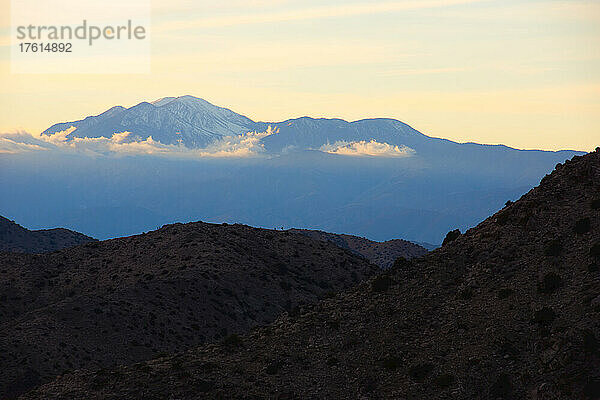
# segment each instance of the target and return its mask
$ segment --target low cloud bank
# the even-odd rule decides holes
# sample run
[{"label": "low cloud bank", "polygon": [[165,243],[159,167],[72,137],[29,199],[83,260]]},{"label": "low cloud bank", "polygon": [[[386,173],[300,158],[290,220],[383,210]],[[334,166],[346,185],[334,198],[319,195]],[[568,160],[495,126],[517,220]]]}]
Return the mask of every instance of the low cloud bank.
[{"label": "low cloud bank", "polygon": [[415,154],[415,150],[403,145],[399,146],[386,143],[381,143],[374,140],[368,141],[357,141],[351,142],[339,141],[332,144],[323,145],[319,150],[328,153],[349,156],[361,156],[384,157],[408,157]]},{"label": "low cloud bank", "polygon": [[[262,156],[268,155],[261,139],[274,134],[278,134],[278,130],[270,127],[264,132],[250,132],[235,136],[225,136],[203,148],[188,148],[183,143],[173,144],[164,144],[150,137],[142,139],[128,131],[115,133],[110,137],[88,138],[80,138],[70,136],[77,128],[71,128],[48,135],[35,136],[24,132],[10,133],[0,133],[0,154],[9,154],[28,153],[44,151],[83,154],[93,156],[150,155],[185,158],[238,158]],[[403,145],[395,145],[371,141],[339,141],[321,146],[318,150],[327,153],[348,156],[375,157],[408,157],[415,154],[415,150]]]},{"label": "low cloud bank", "polygon": [[12,133],[0,133],[0,154],[12,154],[30,152],[45,151],[73,152],[94,155],[155,155],[188,158],[213,157],[247,157],[258,156],[265,152],[264,146],[260,142],[262,138],[279,132],[270,127],[264,132],[250,132],[236,136],[227,136],[203,148],[192,149],[181,144],[164,144],[155,140],[151,137],[144,139],[137,138],[129,132],[114,133],[110,138],[103,137],[97,138],[87,138],[68,137],[76,130],[75,126],[65,130],[49,135],[34,136],[24,132]]},{"label": "low cloud bank", "polygon": [[42,144],[38,143],[39,141],[27,133],[17,132],[19,133],[0,133],[0,154],[15,154],[34,151],[40,151],[49,150]]}]

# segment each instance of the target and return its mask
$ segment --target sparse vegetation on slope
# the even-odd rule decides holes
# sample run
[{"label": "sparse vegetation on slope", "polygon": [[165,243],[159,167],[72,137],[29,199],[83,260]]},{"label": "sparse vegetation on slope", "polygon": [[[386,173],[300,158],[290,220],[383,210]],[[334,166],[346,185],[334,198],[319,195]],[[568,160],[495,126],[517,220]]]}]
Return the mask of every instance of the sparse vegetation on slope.
[{"label": "sparse vegetation on slope", "polygon": [[426,254],[428,250],[417,244],[401,239],[395,239],[382,242],[378,242],[357,236],[342,234],[337,234],[314,230],[296,229],[292,229],[291,232],[300,233],[317,240],[332,242],[338,246],[349,250],[364,257],[384,269],[390,268],[399,257],[409,259],[422,256]]},{"label": "sparse vegetation on slope", "polygon": [[[600,198],[600,154],[600,150],[583,157],[578,157],[560,166],[537,187],[516,202],[427,256],[390,270],[385,284],[380,276],[345,293],[279,319],[273,324],[242,337],[239,345],[232,349],[222,344],[208,345],[186,353],[147,362],[140,366],[112,368],[107,378],[98,372],[80,371],[65,375],[27,395],[25,399],[58,398],[116,399],[121,398],[163,399],[228,398],[297,398],[526,399],[597,399],[600,395],[600,278],[597,267],[600,257],[594,250],[600,241],[600,214],[594,200]],[[590,218],[590,230],[584,233],[574,233],[573,224],[584,218]]]},{"label": "sparse vegetation on slope", "polygon": [[377,272],[379,267],[332,244],[313,240],[303,235],[254,228],[238,225],[219,225],[192,223],[170,225],[143,235],[91,243],[50,254],[34,255],[6,253],[0,259],[0,398],[19,394],[66,371],[82,368],[96,369],[137,362],[170,353],[179,352],[204,343],[219,342],[230,352],[242,343],[237,334],[272,321],[286,310],[298,309],[336,291],[349,287]]}]

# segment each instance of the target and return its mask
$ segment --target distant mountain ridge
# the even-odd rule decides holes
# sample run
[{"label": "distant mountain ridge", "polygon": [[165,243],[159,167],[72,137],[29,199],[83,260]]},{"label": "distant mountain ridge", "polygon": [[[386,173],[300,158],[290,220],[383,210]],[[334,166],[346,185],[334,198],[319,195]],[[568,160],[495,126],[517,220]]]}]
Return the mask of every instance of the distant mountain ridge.
[{"label": "distant mountain ridge", "polygon": [[372,241],[365,238],[351,235],[330,233],[321,231],[300,229],[291,229],[290,232],[302,234],[317,240],[330,242],[342,248],[349,250],[366,258],[383,269],[388,269],[392,267],[395,261],[399,258],[410,259],[423,256],[429,251],[420,245],[401,239],[394,239],[383,242]]},{"label": "distant mountain ridge", "polygon": [[[398,120],[378,118],[350,122],[339,119],[301,117],[279,122],[256,122],[232,111],[191,96],[183,96],[142,103],[130,108],[116,107],[101,115],[55,125],[43,133],[47,135],[74,127],[67,138],[110,137],[116,132],[131,131],[129,137],[120,136],[114,141],[80,140],[72,146],[61,142],[60,150],[43,152],[33,161],[26,154],[0,158],[0,182],[14,188],[12,196],[0,196],[0,210],[31,226],[61,225],[68,220],[67,227],[102,239],[129,235],[153,229],[172,221],[187,222],[199,219],[214,222],[242,223],[262,227],[292,227],[347,233],[378,241],[401,238],[417,242],[441,243],[447,231],[458,228],[464,231],[530,189],[555,165],[583,152],[520,150],[501,145],[462,143],[428,136]],[[151,152],[131,154],[122,142],[145,140],[150,137],[168,147],[151,145],[152,152],[157,148],[172,157],[160,157]],[[232,149],[241,150],[242,156],[213,157],[209,155]],[[95,152],[97,142],[104,143],[95,158],[87,156],[87,145]],[[47,199],[41,204],[32,187],[45,192]],[[246,132],[266,132],[271,127],[270,133],[247,137]],[[112,148],[121,149],[123,157],[113,156]],[[178,158],[179,153],[190,154],[189,158]]]},{"label": "distant mountain ridge", "polygon": [[45,130],[41,135],[49,135],[75,127],[75,131],[67,137],[91,138],[104,137],[110,138],[113,134],[128,131],[132,133],[132,138],[146,139],[151,136],[155,140],[165,144],[181,143],[190,148],[202,147],[228,136],[233,136],[255,131],[265,131],[270,126],[277,130],[278,134],[265,137],[261,140],[267,151],[278,153],[288,149],[307,150],[315,150],[325,145],[339,142],[374,141],[396,145],[404,145],[411,148],[418,147],[417,152],[427,154],[454,146],[480,146],[499,149],[503,148],[514,150],[506,146],[490,146],[473,143],[460,144],[449,140],[433,138],[425,135],[403,122],[389,118],[378,118],[364,119],[350,122],[342,119],[314,118],[308,116],[276,122],[256,122],[245,116],[223,107],[216,106],[203,99],[189,95],[175,97],[166,97],[150,102],[142,102],[129,108],[115,106],[96,116],[89,116],[81,120],[56,124]]},{"label": "distant mountain ridge", "polygon": [[29,230],[4,217],[0,216],[0,251],[31,253],[40,253],[49,252],[90,242],[97,240],[80,233],[66,229],[60,228],[40,230]]}]

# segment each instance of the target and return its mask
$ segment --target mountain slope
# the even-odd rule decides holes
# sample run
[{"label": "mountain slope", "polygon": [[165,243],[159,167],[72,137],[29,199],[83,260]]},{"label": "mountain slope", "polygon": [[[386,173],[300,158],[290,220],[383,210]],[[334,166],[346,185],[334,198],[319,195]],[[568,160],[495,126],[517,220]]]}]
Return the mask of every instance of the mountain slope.
[{"label": "mountain slope", "polygon": [[334,298],[322,302],[299,315],[293,314],[278,319],[274,324],[245,336],[237,346],[209,345],[181,355],[161,358],[133,367],[121,367],[100,373],[80,371],[65,375],[31,393],[23,398],[87,398],[91,399],[150,398],[309,398],[562,399],[598,399],[600,388],[600,147],[596,152],[565,163],[522,198],[426,257],[409,262]]},{"label": "mountain slope", "polygon": [[[41,134],[50,135],[73,127],[78,128],[69,134],[68,138],[85,138],[110,137],[115,133],[128,131],[133,134],[130,140],[152,138],[166,145],[181,143],[190,148],[203,147],[226,136],[234,136],[253,131],[265,131],[271,126],[276,133],[260,139],[267,153],[276,154],[292,151],[315,150],[332,151],[322,146],[340,145],[364,141],[397,146],[406,146],[408,152],[403,156],[410,156],[414,150],[421,158],[437,165],[444,164],[449,160],[458,161],[470,165],[474,162],[484,166],[493,164],[495,158],[513,158],[517,160],[525,156],[536,160],[551,152],[535,151],[520,151],[501,145],[492,146],[473,143],[459,143],[427,136],[403,122],[388,118],[373,118],[350,122],[340,119],[302,117],[278,122],[255,122],[226,108],[216,106],[203,99],[188,95],[177,97],[167,97],[151,102],[143,102],[129,108],[116,106],[96,116],[89,116],[82,120],[55,124]],[[564,152],[565,156],[572,156],[574,152]]]},{"label": "mountain slope", "polygon": [[[300,149],[318,149],[324,145],[339,142],[348,142],[376,140],[381,143],[387,143],[397,145],[406,145],[412,148],[416,144],[420,144],[431,139],[403,122],[391,119],[369,119],[350,122],[340,119],[334,119],[301,117],[303,118],[292,119],[276,123],[267,123],[278,128],[279,133],[263,139],[266,149],[275,152],[279,152],[288,147]],[[263,129],[268,125],[263,124]]]},{"label": "mountain slope", "polygon": [[407,259],[411,259],[415,257],[420,257],[426,254],[428,250],[421,246],[401,239],[394,239],[383,242],[376,242],[364,238],[351,235],[330,233],[321,231],[298,229],[291,229],[290,232],[303,234],[309,237],[317,240],[330,242],[340,247],[362,256],[369,260],[383,269],[389,269],[399,257]]},{"label": "mountain slope", "polygon": [[303,235],[252,228],[246,226],[193,223],[170,225],[143,235],[92,243],[46,255],[4,254],[0,262],[0,398],[18,394],[67,370],[78,368],[98,368],[141,361],[166,352],[180,352],[203,343],[222,339],[272,321],[284,311],[313,302],[329,293],[349,286],[375,273],[379,269],[367,261],[329,243],[315,241]]},{"label": "mountain slope", "polygon": [[5,218],[0,216],[0,251],[32,253],[40,253],[49,252],[93,241],[94,239],[83,234],[66,229],[61,228],[42,230],[29,230]]}]

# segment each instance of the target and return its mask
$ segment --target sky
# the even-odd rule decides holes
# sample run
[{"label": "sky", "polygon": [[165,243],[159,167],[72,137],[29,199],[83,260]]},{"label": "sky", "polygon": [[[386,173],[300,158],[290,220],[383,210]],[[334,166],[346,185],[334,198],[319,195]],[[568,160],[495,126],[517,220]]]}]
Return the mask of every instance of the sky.
[{"label": "sky", "polygon": [[0,0],[0,132],[25,131],[36,135],[56,122],[76,120],[102,112],[115,105],[129,106],[167,96],[193,95],[241,113],[256,121],[278,121],[301,116],[340,118],[351,120],[376,117],[397,118],[428,135],[463,142],[503,144],[518,148],[555,150],[568,149],[589,151],[600,145],[600,1],[510,0],[407,0],[372,1],[292,0],[232,0],[219,2],[202,0],[152,0],[151,73],[134,74],[13,74],[10,67],[10,0]]}]

